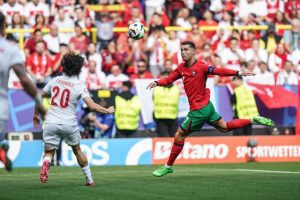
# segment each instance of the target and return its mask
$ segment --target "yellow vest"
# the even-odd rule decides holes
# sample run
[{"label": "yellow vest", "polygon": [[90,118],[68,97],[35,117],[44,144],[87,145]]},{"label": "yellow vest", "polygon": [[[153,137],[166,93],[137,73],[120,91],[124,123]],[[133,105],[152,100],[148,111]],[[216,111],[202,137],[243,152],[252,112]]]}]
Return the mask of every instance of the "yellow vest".
[{"label": "yellow vest", "polygon": [[178,114],[178,106],[180,91],[178,87],[179,86],[174,85],[170,88],[166,87],[156,87],[153,92],[154,104],[154,117],[157,119],[176,119]]},{"label": "yellow vest", "polygon": [[135,96],[131,99],[127,100],[119,96],[116,96],[115,101],[115,119],[117,128],[121,130],[135,130],[138,128],[139,122],[139,116],[141,108],[140,102],[137,96]]},{"label": "yellow vest", "polygon": [[253,93],[251,89],[244,85],[242,85],[238,87],[234,89],[234,90],[236,97],[236,107],[238,118],[243,119],[250,119],[255,116],[259,115],[257,107]]}]

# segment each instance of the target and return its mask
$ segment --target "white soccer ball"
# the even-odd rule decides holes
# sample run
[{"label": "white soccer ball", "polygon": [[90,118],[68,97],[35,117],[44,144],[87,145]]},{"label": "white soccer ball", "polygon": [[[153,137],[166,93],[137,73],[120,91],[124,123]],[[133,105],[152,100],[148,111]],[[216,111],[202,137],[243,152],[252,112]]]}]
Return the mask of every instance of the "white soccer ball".
[{"label": "white soccer ball", "polygon": [[143,38],[145,32],[145,28],[143,24],[139,22],[133,22],[135,23],[130,24],[128,28],[128,33],[129,37],[135,40],[139,40],[139,39]]}]

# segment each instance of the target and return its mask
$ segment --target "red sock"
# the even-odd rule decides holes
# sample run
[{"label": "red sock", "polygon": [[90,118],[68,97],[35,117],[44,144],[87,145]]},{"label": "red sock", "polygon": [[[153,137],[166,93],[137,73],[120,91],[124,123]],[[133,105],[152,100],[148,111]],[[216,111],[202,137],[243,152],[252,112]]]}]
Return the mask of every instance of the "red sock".
[{"label": "red sock", "polygon": [[231,121],[227,122],[227,129],[230,131],[236,129],[241,128],[248,125],[252,123],[251,120],[247,119],[234,119]]},{"label": "red sock", "polygon": [[172,166],[174,163],[177,157],[180,153],[182,150],[184,146],[184,141],[179,141],[175,139],[171,151],[167,164],[168,166]]}]

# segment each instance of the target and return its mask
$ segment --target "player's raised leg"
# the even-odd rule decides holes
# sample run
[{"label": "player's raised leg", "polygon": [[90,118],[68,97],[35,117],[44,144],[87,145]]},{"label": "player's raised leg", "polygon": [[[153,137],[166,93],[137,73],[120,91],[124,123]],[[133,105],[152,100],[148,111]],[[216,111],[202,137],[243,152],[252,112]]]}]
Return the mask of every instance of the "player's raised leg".
[{"label": "player's raised leg", "polygon": [[55,149],[50,149],[52,150],[45,150],[44,152],[43,163],[40,173],[40,179],[42,183],[46,183],[48,179],[50,166],[55,153]]},{"label": "player's raised leg", "polygon": [[77,161],[81,168],[86,178],[86,186],[94,186],[95,184],[92,177],[90,167],[89,167],[87,158],[80,148],[80,144],[76,144],[78,145],[71,146],[74,154],[76,155]]},{"label": "player's raised leg", "polygon": [[228,122],[225,122],[224,119],[221,119],[212,124],[214,125],[213,126],[220,131],[225,133],[231,131],[235,129],[241,128],[250,124],[258,124],[271,127],[275,126],[275,123],[270,119],[264,117],[258,116],[256,116],[251,119],[234,119]]},{"label": "player's raised leg", "polygon": [[171,151],[168,161],[166,165],[162,166],[153,172],[153,176],[160,177],[173,172],[173,167],[172,167],[176,159],[182,150],[184,146],[184,141],[185,139],[188,135],[188,131],[184,131],[182,128],[178,128],[177,132],[175,133],[174,142]]}]

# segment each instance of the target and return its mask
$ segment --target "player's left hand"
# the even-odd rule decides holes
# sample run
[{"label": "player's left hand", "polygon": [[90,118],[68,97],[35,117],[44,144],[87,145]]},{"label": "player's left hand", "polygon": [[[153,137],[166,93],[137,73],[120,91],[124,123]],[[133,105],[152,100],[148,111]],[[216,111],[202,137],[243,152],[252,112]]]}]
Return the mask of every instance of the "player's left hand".
[{"label": "player's left hand", "polygon": [[115,110],[114,106],[110,106],[107,110],[109,114],[111,114],[115,112]]},{"label": "player's left hand", "polygon": [[40,124],[40,117],[38,115],[34,115],[33,120],[34,129],[35,128],[37,128]]},{"label": "player's left hand", "polygon": [[240,75],[243,76],[255,76],[256,74],[252,72],[241,72]]},{"label": "player's left hand", "polygon": [[150,90],[155,87],[157,86],[157,82],[151,82],[147,87],[146,89],[150,89]]}]

